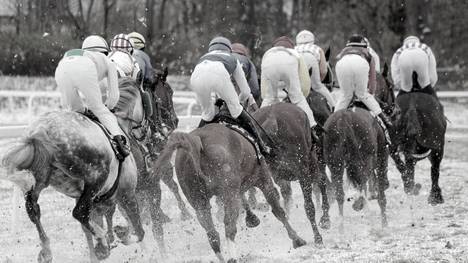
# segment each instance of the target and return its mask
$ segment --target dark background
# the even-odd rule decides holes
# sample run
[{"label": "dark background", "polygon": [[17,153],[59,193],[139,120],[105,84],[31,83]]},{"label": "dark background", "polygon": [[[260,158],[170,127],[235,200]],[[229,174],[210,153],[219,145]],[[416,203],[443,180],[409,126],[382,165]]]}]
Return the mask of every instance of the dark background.
[{"label": "dark background", "polygon": [[297,0],[231,0],[143,0],[135,1],[113,0],[0,0],[0,72],[9,75],[53,75],[57,63],[64,51],[81,46],[81,42],[88,34],[100,34],[109,40],[117,33],[138,31],[147,38],[147,50],[155,65],[168,65],[171,73],[188,75],[199,56],[205,51],[212,36],[223,35],[235,42],[242,42],[251,49],[254,62],[259,65],[263,52],[271,46],[271,40],[284,34],[293,38],[298,31],[306,28],[316,34],[316,42],[324,48],[330,46],[334,57],[352,33],[361,33],[368,37],[373,47],[381,56],[381,60],[390,62],[392,54],[400,45],[405,36],[410,34],[417,35],[432,48],[438,62],[440,85],[446,90],[468,89],[467,75],[468,71],[466,50],[468,39],[468,1],[464,0]]}]

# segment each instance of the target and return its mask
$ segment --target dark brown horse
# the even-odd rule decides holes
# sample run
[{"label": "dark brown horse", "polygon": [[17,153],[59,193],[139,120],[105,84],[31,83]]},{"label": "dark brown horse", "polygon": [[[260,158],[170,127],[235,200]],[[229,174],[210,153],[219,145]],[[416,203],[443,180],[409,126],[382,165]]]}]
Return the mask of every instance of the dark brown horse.
[{"label": "dark brown horse", "polygon": [[[387,226],[386,209],[386,202],[385,191],[388,187],[387,171],[388,159],[388,153],[384,131],[376,119],[372,116],[368,110],[357,107],[352,107],[348,109],[337,111],[330,116],[325,125],[324,150],[324,154],[325,160],[331,172],[332,180],[335,189],[335,193],[339,208],[339,213],[341,217],[340,230],[343,230],[343,206],[344,202],[343,175],[345,168],[347,172],[348,178],[352,184],[361,194],[367,190],[367,185],[368,181],[371,183],[370,188],[372,190],[376,189],[378,202],[381,210],[382,226]],[[393,87],[386,81],[388,69],[385,65],[383,73],[378,79],[377,90],[375,96],[382,106],[383,110],[388,111],[392,110],[394,103]],[[356,211],[362,209],[365,200],[362,195],[353,203],[353,207]]]},{"label": "dark brown horse", "polygon": [[[427,157],[431,163],[431,175],[432,185],[428,201],[432,205],[440,204],[444,202],[441,190],[439,184],[439,172],[440,166],[444,153],[445,136],[447,123],[444,114],[443,107],[436,96],[422,92],[418,84],[417,75],[413,82],[417,91],[406,93],[401,91],[397,97],[396,102],[401,112],[395,123],[395,143],[399,146],[399,150],[400,155],[396,153],[392,155],[397,167],[401,173],[404,187],[404,191],[408,194],[413,194],[418,195],[421,184],[415,184],[414,179],[415,166],[418,161]],[[404,162],[401,158],[400,154],[404,158]]]},{"label": "dark brown horse", "polygon": [[[90,258],[92,262],[108,257],[110,252],[109,244],[102,223],[102,215],[118,203],[127,216],[135,231],[140,242],[144,238],[144,233],[141,223],[135,192],[137,181],[137,171],[133,155],[128,156],[120,167],[108,139],[99,126],[88,118],[78,112],[51,112],[44,115],[28,127],[27,136],[7,153],[3,160],[3,164],[8,168],[11,180],[22,185],[25,192],[26,210],[31,220],[35,225],[39,234],[42,248],[38,257],[38,262],[52,262],[52,257],[49,241],[40,220],[41,215],[38,199],[41,191],[50,186],[77,201],[72,213],[74,218],[80,222],[85,233],[90,251]],[[141,100],[136,83],[129,79],[123,79],[119,81],[120,93],[120,99],[115,109],[120,125],[125,133],[129,132],[135,124],[139,124],[143,118]],[[98,243],[93,250],[93,236]],[[18,170],[25,170],[31,173],[17,173]]]},{"label": "dark brown horse", "polygon": [[[321,190],[323,195],[323,214],[319,223],[325,227],[329,226],[328,203],[328,199],[326,194],[325,183],[319,183],[322,177],[318,170],[317,157],[311,137],[309,122],[305,113],[298,107],[289,103],[278,103],[273,105],[259,109],[253,115],[271,139],[276,142],[277,154],[274,158],[267,158],[267,162],[271,168],[272,173],[275,181],[286,181],[288,186],[290,181],[299,181],[304,197],[304,207],[313,230],[316,243],[321,244],[322,238],[318,230],[315,218],[315,209],[312,197],[312,184],[317,183],[321,186]],[[281,187],[283,192],[284,183]]]},{"label": "dark brown horse", "polygon": [[279,195],[273,184],[270,171],[264,160],[257,160],[255,149],[251,143],[240,134],[221,124],[214,123],[206,125],[189,133],[175,132],[170,136],[168,143],[155,164],[156,169],[169,161],[174,151],[177,150],[175,161],[175,168],[179,183],[188,201],[195,210],[199,222],[206,231],[210,245],[220,261],[225,262],[221,254],[219,234],[213,223],[210,202],[211,197],[216,196],[222,201],[224,208],[224,217],[225,231],[227,242],[228,262],[234,262],[237,258],[235,239],[237,231],[236,223],[241,206],[243,193],[248,189],[254,186],[260,189],[271,206],[273,214],[283,223],[295,248],[304,245],[305,241],[301,239],[290,225],[284,211],[279,204]]}]

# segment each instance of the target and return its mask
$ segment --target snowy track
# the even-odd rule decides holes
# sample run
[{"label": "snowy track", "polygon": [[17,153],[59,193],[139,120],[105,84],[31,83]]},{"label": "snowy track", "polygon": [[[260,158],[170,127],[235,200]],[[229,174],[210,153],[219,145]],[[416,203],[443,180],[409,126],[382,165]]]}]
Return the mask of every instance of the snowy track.
[{"label": "snowy track", "polygon": [[[468,167],[468,138],[465,134],[452,132],[447,135],[446,156],[442,164],[440,182],[445,200],[444,204],[434,207],[426,202],[430,185],[430,166],[428,161],[422,161],[417,165],[416,180],[424,185],[420,195],[411,200],[403,194],[402,184],[398,173],[391,162],[389,173],[391,188],[387,190],[389,227],[383,230],[380,227],[379,209],[376,201],[372,201],[365,212],[354,212],[347,203],[345,209],[345,233],[342,239],[337,230],[337,208],[335,204],[331,206],[332,228],[328,231],[321,230],[324,240],[324,248],[318,248],[313,245],[313,237],[310,225],[304,213],[301,192],[297,184],[293,183],[295,204],[290,217],[292,224],[302,237],[308,241],[308,245],[294,250],[283,228],[270,212],[257,211],[262,224],[254,229],[246,228],[241,214],[238,226],[237,242],[242,256],[241,262],[425,262],[468,262],[468,179],[465,175]],[[39,201],[42,206],[42,220],[50,239],[55,262],[87,262],[87,248],[79,224],[70,216],[74,201],[47,189],[43,194]],[[173,218],[172,222],[165,225],[166,241],[169,253],[169,262],[210,262],[216,259],[210,248],[203,230],[195,219],[186,222],[180,221],[176,203],[165,188],[163,199],[163,209]],[[36,230],[23,211],[17,224],[18,233],[14,233],[10,228],[11,198],[11,187],[0,189],[0,262],[35,262],[40,248]],[[139,262],[137,258],[138,245],[127,246],[119,245],[105,262]],[[156,246],[147,227],[147,239],[149,244]],[[221,223],[216,223],[222,237],[224,232]]]}]

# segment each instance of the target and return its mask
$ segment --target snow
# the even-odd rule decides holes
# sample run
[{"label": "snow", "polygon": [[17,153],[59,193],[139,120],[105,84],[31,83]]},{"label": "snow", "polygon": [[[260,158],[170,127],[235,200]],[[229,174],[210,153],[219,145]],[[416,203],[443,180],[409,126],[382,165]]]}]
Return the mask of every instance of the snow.
[{"label": "snow", "polygon": [[[444,205],[432,206],[427,203],[430,186],[430,165],[428,161],[418,163],[416,171],[416,181],[422,184],[422,190],[419,196],[410,198],[403,193],[401,180],[392,162],[389,169],[390,187],[386,192],[388,203],[387,207],[389,226],[383,230],[380,226],[380,212],[376,201],[370,201],[368,208],[361,212],[356,212],[351,209],[351,204],[345,203],[345,231],[343,235],[339,234],[337,225],[339,221],[336,203],[330,208],[332,224],[331,230],[320,230],[324,240],[324,247],[314,246],[312,230],[303,209],[303,202],[300,189],[297,183],[293,183],[294,201],[290,216],[291,223],[301,237],[309,243],[305,246],[297,249],[292,249],[292,244],[280,222],[269,211],[256,211],[262,223],[256,228],[252,229],[246,227],[243,219],[245,215],[240,214],[236,239],[237,250],[241,262],[423,262],[468,262],[468,180],[465,176],[465,172],[468,167],[468,137],[449,133],[445,159],[442,164],[440,183],[445,200]],[[51,247],[55,262],[88,262],[87,247],[79,223],[71,217],[74,201],[49,189],[44,192],[39,200],[42,210],[42,221],[51,241]],[[168,255],[167,262],[209,262],[218,260],[209,245],[204,231],[195,219],[181,222],[175,199],[164,186],[162,208],[174,220],[164,226]],[[35,262],[40,249],[38,236],[34,226],[29,220],[25,212],[20,213],[20,218],[16,223],[18,231],[16,234],[10,227],[12,190],[10,186],[0,186],[0,262]],[[119,245],[112,250],[110,258],[103,262],[140,262],[140,248],[136,243],[129,246]],[[227,255],[223,224],[215,219],[217,228],[222,238],[223,255]],[[156,244],[151,234],[151,230],[147,225],[146,230],[147,248],[156,248]],[[116,221],[122,223],[122,218],[117,216]],[[213,216],[217,206],[213,203]],[[318,208],[317,220],[321,212]]]}]

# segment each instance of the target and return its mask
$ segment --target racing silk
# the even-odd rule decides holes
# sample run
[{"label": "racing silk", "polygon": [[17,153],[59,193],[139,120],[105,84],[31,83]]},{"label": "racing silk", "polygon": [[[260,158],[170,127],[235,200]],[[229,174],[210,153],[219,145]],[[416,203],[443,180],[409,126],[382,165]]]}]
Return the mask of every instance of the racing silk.
[{"label": "racing silk", "polygon": [[236,69],[238,62],[238,60],[233,56],[231,54],[224,51],[216,50],[214,50],[202,56],[199,60],[197,64],[197,65],[206,60],[213,61],[217,61],[222,63],[227,71],[228,71],[229,75],[232,75]]},{"label": "racing silk", "polygon": [[142,71],[143,81],[146,83],[152,83],[154,79],[153,74],[153,68],[151,64],[150,58],[147,53],[141,50],[137,49],[135,49],[133,53],[133,56],[138,64],[141,71]]},{"label": "racing silk", "polygon": [[371,47],[369,46],[368,48],[369,52],[373,58],[375,63],[375,67],[376,73],[380,73],[380,59],[378,55],[375,50]]},{"label": "racing silk", "polygon": [[294,57],[298,60],[298,70],[299,78],[301,86],[301,90],[305,98],[306,96],[306,99],[310,92],[311,82],[310,77],[308,72],[308,68],[302,57],[295,49],[291,49],[280,46],[276,46],[266,51],[263,57],[262,62],[269,54],[279,52],[284,52]]},{"label": "racing silk", "polygon": [[295,50],[303,56],[305,61],[309,69],[311,66],[308,61],[307,57],[312,56],[319,62],[320,78],[322,80],[324,79],[327,73],[327,64],[325,56],[323,50],[318,46],[314,44],[310,43],[305,43],[307,44],[300,44],[295,47]]},{"label": "racing silk", "polygon": [[239,89],[239,99],[242,104],[246,102],[251,103],[255,103],[253,97],[246,79],[245,74],[240,63],[232,54],[225,51],[218,50],[214,50],[202,56],[199,60],[196,67],[206,61],[216,62],[220,62],[224,67],[228,73],[236,83]]},{"label": "racing silk", "polygon": [[345,56],[348,55],[356,55],[360,56],[366,60],[369,64],[370,67],[369,72],[368,79],[369,77],[368,85],[368,89],[369,93],[374,94],[376,89],[376,71],[375,62],[373,58],[368,49],[368,48],[357,46],[352,46],[352,45],[344,48],[337,56],[337,60],[339,60]]},{"label": "racing silk", "polygon": [[82,56],[90,59],[93,63],[95,65],[98,79],[103,97],[108,108],[111,109],[115,107],[119,99],[118,79],[117,72],[115,65],[103,54],[99,52],[95,52],[78,49],[73,49],[65,52],[64,58],[69,57],[78,56]]},{"label": "racing silk", "polygon": [[397,89],[400,89],[402,76],[401,75],[399,59],[401,54],[405,51],[414,50],[421,50],[427,55],[428,59],[427,64],[430,84],[433,88],[437,82],[438,78],[436,68],[437,66],[435,57],[430,47],[423,43],[412,42],[405,44],[396,51],[392,58],[391,65],[391,71],[393,79]]},{"label": "racing silk", "polygon": [[260,98],[260,90],[258,80],[258,74],[257,76],[256,68],[252,61],[247,57],[241,54],[236,53],[232,53],[232,56],[236,58],[240,63],[244,72],[249,86],[252,94],[253,96],[256,100]]}]

